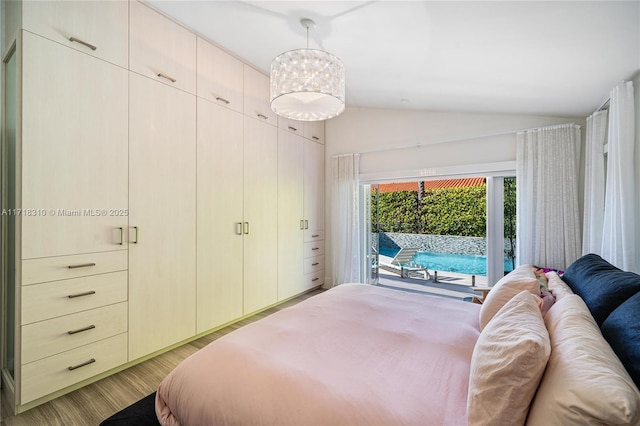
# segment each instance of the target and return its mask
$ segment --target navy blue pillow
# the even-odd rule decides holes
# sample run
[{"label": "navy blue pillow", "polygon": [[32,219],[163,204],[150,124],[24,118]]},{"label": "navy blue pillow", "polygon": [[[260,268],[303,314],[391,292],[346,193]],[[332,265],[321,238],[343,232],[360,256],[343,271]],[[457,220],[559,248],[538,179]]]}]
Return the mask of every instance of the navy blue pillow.
[{"label": "navy blue pillow", "polygon": [[637,293],[613,311],[602,325],[601,330],[603,335],[620,359],[634,381],[636,385],[640,388],[640,293]]},{"label": "navy blue pillow", "polygon": [[640,291],[640,275],[630,272],[625,272],[617,268],[595,254],[587,254],[577,260],[569,266],[562,277],[572,290],[582,298],[599,326],[605,321],[611,312],[632,296]]}]

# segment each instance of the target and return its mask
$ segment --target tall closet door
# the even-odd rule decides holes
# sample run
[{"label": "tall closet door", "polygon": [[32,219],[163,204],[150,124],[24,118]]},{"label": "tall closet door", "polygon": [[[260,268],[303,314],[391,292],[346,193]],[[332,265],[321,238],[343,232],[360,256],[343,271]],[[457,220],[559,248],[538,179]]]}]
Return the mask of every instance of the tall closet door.
[{"label": "tall closet door", "polygon": [[274,303],[277,301],[277,191],[277,128],[248,117],[244,117],[244,269],[244,314],[248,314]]},{"label": "tall closet door", "polygon": [[278,299],[283,300],[303,291],[303,231],[304,227],[303,214],[303,149],[305,141],[302,137],[284,130],[279,130],[278,135]]},{"label": "tall closet door", "polygon": [[308,220],[308,225],[305,230],[305,241],[315,241],[319,239],[324,239],[324,200],[325,196],[324,187],[324,145],[312,141],[306,140],[304,148],[304,212],[305,220]]},{"label": "tall closet door", "polygon": [[242,316],[243,311],[243,120],[242,114],[198,98],[197,121],[197,316],[197,333],[203,332]]},{"label": "tall closet door", "polygon": [[130,136],[129,140],[130,168],[129,289],[129,360],[135,359],[195,335],[196,275],[196,101],[194,96],[130,72]]},{"label": "tall closet door", "polygon": [[126,249],[118,229],[127,227],[127,72],[121,68],[27,32],[23,32],[22,131],[22,259]]}]

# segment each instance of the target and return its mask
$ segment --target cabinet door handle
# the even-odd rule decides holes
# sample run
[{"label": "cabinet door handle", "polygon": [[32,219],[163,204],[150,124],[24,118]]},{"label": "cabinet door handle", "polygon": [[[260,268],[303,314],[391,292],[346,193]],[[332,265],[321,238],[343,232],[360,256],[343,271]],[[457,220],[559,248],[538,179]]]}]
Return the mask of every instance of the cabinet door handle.
[{"label": "cabinet door handle", "polygon": [[218,101],[223,103],[227,105],[230,104],[230,101],[224,98],[220,97],[218,97],[214,98]]},{"label": "cabinet door handle", "polygon": [[303,230],[304,228],[304,220],[300,220],[300,229]]},{"label": "cabinet door handle", "polygon": [[236,225],[236,234],[238,235],[242,235],[243,233],[243,223],[241,222],[237,222]]},{"label": "cabinet door handle", "polygon": [[90,263],[79,264],[73,265],[68,265],[68,269],[74,269],[78,268],[91,267],[96,266],[96,263],[92,262]]},{"label": "cabinet door handle", "polygon": [[296,132],[298,131],[298,129],[294,127],[290,126],[288,126],[288,129],[293,131]]},{"label": "cabinet door handle", "polygon": [[249,222],[244,222],[244,234],[249,234]]},{"label": "cabinet door handle", "polygon": [[308,229],[308,220],[303,221],[305,222],[305,229]]},{"label": "cabinet door handle", "polygon": [[320,264],[319,262],[314,262],[316,263],[312,263],[312,266],[316,266]]},{"label": "cabinet door handle", "polygon": [[167,75],[162,73],[158,73],[157,76],[158,77],[166,79],[174,83],[177,81],[176,79],[171,77]]},{"label": "cabinet door handle", "polygon": [[68,369],[70,371],[83,367],[96,362],[97,361],[93,358],[91,358],[91,359],[80,364],[73,366],[69,366]]},{"label": "cabinet door handle", "polygon": [[91,290],[86,292],[69,295],[68,294],[68,298],[74,298],[86,296],[96,294],[96,291]]},{"label": "cabinet door handle", "polygon": [[124,243],[124,229],[123,227],[119,227],[120,235],[120,241],[116,244],[120,245],[123,245]]},{"label": "cabinet door handle", "polygon": [[265,115],[260,113],[255,114],[258,115],[256,116],[265,120],[269,118]]},{"label": "cabinet door handle", "polygon": [[94,51],[97,50],[97,47],[93,45],[82,40],[78,39],[74,37],[70,37],[69,40],[71,42],[75,42],[85,46],[89,48]]},{"label": "cabinet door handle", "polygon": [[67,332],[70,336],[71,335],[86,331],[97,328],[96,327],[97,326],[93,325],[93,324],[76,330],[71,330]]},{"label": "cabinet door handle", "polygon": [[320,140],[320,138],[316,136],[312,136],[312,139],[316,140]]},{"label": "cabinet door handle", "polygon": [[139,238],[139,228],[136,226],[131,227],[134,229],[135,233],[135,240],[132,240],[131,243],[136,244],[138,244]]}]

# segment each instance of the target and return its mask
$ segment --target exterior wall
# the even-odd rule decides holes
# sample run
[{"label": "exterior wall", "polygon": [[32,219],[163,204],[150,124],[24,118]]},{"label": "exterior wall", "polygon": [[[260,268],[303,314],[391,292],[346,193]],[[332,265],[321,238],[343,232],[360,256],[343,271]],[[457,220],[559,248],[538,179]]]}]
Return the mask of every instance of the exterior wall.
[{"label": "exterior wall", "polygon": [[[486,238],[482,237],[447,236],[443,235],[414,234],[400,233],[379,233],[379,239],[380,247],[395,248],[402,248],[407,247],[418,248],[419,251],[441,253],[448,253],[472,255],[486,255]],[[504,245],[506,251],[509,247],[509,243],[506,239]]]}]

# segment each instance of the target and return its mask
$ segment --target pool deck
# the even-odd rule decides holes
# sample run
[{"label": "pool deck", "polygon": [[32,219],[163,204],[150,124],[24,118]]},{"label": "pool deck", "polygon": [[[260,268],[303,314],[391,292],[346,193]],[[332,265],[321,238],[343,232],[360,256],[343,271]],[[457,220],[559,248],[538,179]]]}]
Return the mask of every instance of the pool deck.
[{"label": "pool deck", "polygon": [[[474,296],[478,296],[481,294],[473,290],[472,285],[472,276],[470,275],[442,271],[438,271],[438,281],[434,282],[434,271],[429,268],[430,279],[412,278],[403,278],[398,274],[379,267],[379,285],[400,290],[419,293],[426,293],[444,297],[462,299]],[[487,284],[486,276],[476,276],[475,281],[475,286],[484,288]],[[387,264],[391,263],[392,258],[384,255],[379,255],[379,261],[381,265]]]}]

